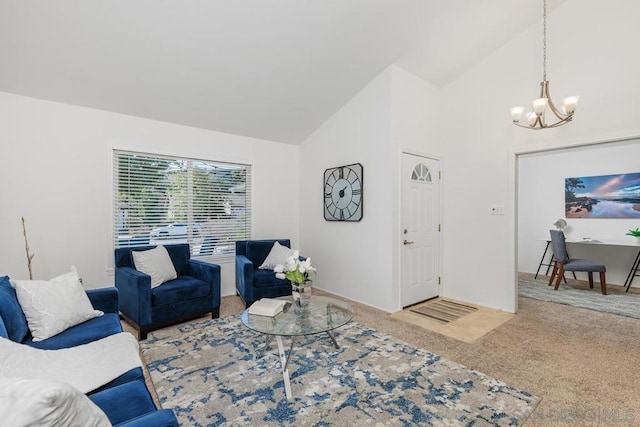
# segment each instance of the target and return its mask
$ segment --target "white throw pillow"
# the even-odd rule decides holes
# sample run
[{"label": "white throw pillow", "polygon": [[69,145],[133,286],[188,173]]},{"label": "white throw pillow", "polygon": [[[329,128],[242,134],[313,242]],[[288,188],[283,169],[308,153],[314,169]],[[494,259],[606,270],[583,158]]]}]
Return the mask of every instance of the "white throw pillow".
[{"label": "white throw pillow", "polygon": [[71,271],[47,281],[41,280],[11,280],[15,288],[17,297],[25,316],[34,341],[41,341],[51,337],[71,327],[104,314],[103,312],[94,309],[80,281],[76,268],[71,266]]},{"label": "white throw pillow", "polygon": [[279,264],[284,265],[289,257],[293,256],[295,251],[294,250],[280,244],[276,241],[273,246],[269,254],[263,263],[259,267],[259,269],[264,269],[273,270],[275,266]]},{"label": "white throw pillow", "polygon": [[159,245],[155,248],[144,251],[132,251],[132,255],[134,263],[134,267],[139,271],[148,275],[151,277],[151,288],[158,286],[167,281],[177,278],[177,273],[173,265],[172,261],[168,252],[164,246]]},{"label": "white throw pillow", "polygon": [[77,427],[111,427],[111,424],[103,411],[85,395],[70,385],[65,383],[39,379],[15,378],[0,378],[0,417],[3,425],[17,427],[37,426],[42,427],[64,426]]}]

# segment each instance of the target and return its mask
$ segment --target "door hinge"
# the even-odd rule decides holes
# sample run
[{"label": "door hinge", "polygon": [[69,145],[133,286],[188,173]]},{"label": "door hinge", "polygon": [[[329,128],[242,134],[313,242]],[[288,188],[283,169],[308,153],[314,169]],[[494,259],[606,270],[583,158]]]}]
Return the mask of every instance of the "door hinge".
[{"label": "door hinge", "polygon": [[438,232],[441,232],[441,224],[438,224]]},{"label": "door hinge", "polygon": [[441,179],[442,178],[442,174],[441,171],[438,171],[438,178]]},{"label": "door hinge", "polygon": [[438,280],[438,284],[441,284],[441,278],[439,275]]}]

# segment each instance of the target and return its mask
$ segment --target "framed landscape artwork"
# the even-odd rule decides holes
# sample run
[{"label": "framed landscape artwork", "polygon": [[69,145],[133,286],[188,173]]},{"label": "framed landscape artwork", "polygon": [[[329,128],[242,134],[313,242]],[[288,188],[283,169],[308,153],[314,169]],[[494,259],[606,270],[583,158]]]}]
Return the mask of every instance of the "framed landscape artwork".
[{"label": "framed landscape artwork", "polygon": [[640,218],[640,173],[565,178],[565,217],[570,218]]}]

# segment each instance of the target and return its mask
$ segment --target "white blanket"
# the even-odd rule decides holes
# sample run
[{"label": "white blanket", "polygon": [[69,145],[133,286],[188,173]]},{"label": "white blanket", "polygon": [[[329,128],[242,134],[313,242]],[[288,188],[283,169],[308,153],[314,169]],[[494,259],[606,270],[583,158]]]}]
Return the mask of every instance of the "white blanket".
[{"label": "white blanket", "polygon": [[89,392],[111,381],[131,369],[142,366],[139,351],[138,342],[132,334],[123,332],[86,344],[70,348],[54,350],[44,350],[17,343],[5,338],[0,338],[0,377],[44,379],[65,382],[85,393]]}]

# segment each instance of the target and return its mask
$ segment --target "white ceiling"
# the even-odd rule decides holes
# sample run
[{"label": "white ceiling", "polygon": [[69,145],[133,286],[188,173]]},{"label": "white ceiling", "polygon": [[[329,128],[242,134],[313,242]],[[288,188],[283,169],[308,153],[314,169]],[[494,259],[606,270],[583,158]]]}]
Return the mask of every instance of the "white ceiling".
[{"label": "white ceiling", "polygon": [[[394,63],[436,85],[445,85],[541,18],[543,0],[55,0],[0,0],[0,91],[46,99],[262,139],[299,144],[386,67]],[[549,11],[567,0],[549,0]]]}]

